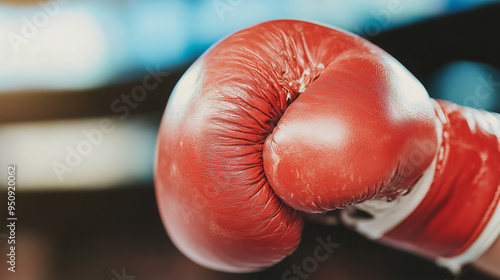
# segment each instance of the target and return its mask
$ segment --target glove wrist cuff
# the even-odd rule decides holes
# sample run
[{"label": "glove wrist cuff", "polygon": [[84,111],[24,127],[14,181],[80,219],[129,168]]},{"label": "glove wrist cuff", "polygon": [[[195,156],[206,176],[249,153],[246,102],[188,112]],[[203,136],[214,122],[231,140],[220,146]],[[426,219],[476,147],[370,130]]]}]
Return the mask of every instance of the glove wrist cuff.
[{"label": "glove wrist cuff", "polygon": [[[439,264],[455,272],[459,271],[461,266],[477,259],[487,250],[500,234],[500,148],[500,119],[499,115],[460,106],[438,100],[439,107],[435,112],[443,125],[441,129],[439,150],[433,162],[409,193],[389,202],[380,199],[354,206],[342,216],[343,221],[369,237],[390,245],[433,259]],[[374,218],[365,220],[355,217],[353,209],[369,212]]]}]

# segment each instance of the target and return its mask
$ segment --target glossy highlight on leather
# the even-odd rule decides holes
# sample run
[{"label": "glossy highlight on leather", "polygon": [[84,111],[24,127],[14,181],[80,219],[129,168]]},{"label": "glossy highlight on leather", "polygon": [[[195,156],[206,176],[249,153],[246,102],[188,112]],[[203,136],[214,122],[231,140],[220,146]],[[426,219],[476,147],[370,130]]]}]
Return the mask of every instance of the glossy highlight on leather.
[{"label": "glossy highlight on leather", "polygon": [[443,139],[438,156],[438,163],[433,182],[425,198],[413,213],[383,237],[382,241],[420,254],[431,258],[444,257],[452,257],[462,253],[477,239],[488,223],[500,199],[500,151],[499,147],[500,127],[500,116],[485,111],[464,107],[445,101],[438,101],[443,117]]},{"label": "glossy highlight on leather", "polygon": [[[276,264],[296,249],[301,239],[303,220],[301,212],[311,214],[344,208],[375,199],[389,201],[412,192],[415,185],[439,155],[440,159],[430,190],[416,210],[382,237],[381,241],[434,258],[459,254],[475,240],[489,220],[498,202],[499,147],[497,137],[478,126],[471,126],[489,115],[439,101],[448,121],[441,123],[436,111],[436,102],[429,98],[425,89],[400,63],[375,45],[355,35],[326,26],[295,20],[278,20],[258,24],[230,35],[212,47],[191,66],[178,83],[169,101],[159,130],[155,168],[155,186],[159,211],[167,231],[174,244],[190,259],[211,269],[233,272],[250,272]],[[437,143],[440,134],[444,135],[442,145],[427,145],[425,154],[416,156],[415,151],[428,143]]]}]

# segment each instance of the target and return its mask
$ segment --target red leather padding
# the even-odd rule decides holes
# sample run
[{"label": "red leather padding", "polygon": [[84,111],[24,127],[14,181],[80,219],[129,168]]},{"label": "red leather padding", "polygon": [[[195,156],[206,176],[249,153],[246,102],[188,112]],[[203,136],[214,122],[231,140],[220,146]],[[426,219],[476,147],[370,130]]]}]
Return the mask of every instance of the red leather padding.
[{"label": "red leather padding", "polygon": [[498,136],[487,131],[478,123],[476,118],[481,118],[482,122],[487,122],[495,118],[491,113],[463,107],[444,101],[438,101],[444,113],[446,119],[443,125],[443,141],[439,153],[435,176],[429,191],[418,207],[402,222],[384,235],[381,241],[402,248],[433,258],[440,257],[452,257],[462,253],[477,239],[488,223],[500,200],[500,149]]}]

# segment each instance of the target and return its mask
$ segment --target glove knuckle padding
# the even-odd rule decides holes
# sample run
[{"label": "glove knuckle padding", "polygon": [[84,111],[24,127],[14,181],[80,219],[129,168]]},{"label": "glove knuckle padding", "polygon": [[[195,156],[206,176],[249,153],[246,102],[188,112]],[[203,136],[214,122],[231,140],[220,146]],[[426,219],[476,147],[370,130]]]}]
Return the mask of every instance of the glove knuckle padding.
[{"label": "glove knuckle padding", "polygon": [[432,155],[424,159],[420,168],[406,169],[405,157],[415,146],[415,141],[435,137],[434,112],[423,86],[396,61],[377,47],[355,36],[327,27],[299,21],[271,21],[240,31],[224,39],[201,56],[179,81],[168,104],[159,132],[155,177],[158,205],[165,227],[176,246],[194,261],[217,270],[234,271],[251,271],[275,264],[296,249],[300,240],[303,223],[299,210],[312,213],[323,212],[366,200],[377,194],[396,195],[401,188],[391,188],[394,178],[404,178],[397,183],[409,187],[432,161]]},{"label": "glove knuckle padding", "polygon": [[[398,64],[382,55],[373,58],[353,57],[331,63],[317,80],[307,88],[287,110],[268,139],[264,152],[264,164],[266,173],[275,192],[289,205],[304,212],[323,212],[343,207],[366,200],[381,192],[380,186],[391,186],[390,182],[404,175],[405,180],[398,183],[408,185],[419,175],[419,170],[404,170],[406,155],[415,147],[415,142],[435,134],[435,128],[431,116],[433,112],[425,91],[419,83]],[[423,160],[422,167],[428,166],[432,160],[434,152]],[[384,191],[387,196],[394,195],[389,187]]]}]

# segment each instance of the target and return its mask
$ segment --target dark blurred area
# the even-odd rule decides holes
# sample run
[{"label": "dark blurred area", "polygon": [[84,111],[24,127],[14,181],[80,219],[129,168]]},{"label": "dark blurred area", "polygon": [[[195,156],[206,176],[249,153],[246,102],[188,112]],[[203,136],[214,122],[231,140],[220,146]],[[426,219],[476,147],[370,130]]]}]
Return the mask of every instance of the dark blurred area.
[{"label": "dark blurred area", "polygon": [[[171,91],[188,66],[210,45],[227,34],[260,21],[276,18],[293,18],[317,21],[338,26],[361,35],[390,53],[404,65],[423,83],[432,97],[491,111],[500,111],[500,64],[498,28],[500,24],[500,5],[494,1],[330,1],[287,1],[240,1],[61,1],[49,11],[34,1],[0,1],[0,34],[5,34],[0,44],[0,161],[4,170],[9,163],[18,165],[16,201],[17,220],[17,273],[8,272],[5,260],[8,252],[7,229],[0,230],[0,279],[44,280],[95,279],[133,280],[188,279],[282,279],[285,272],[302,263],[318,245],[317,238],[329,238],[340,246],[312,272],[295,279],[493,279],[467,266],[458,277],[424,259],[374,243],[340,226],[329,226],[307,223],[301,243],[296,252],[277,265],[262,272],[242,275],[214,272],[193,263],[178,251],[170,241],[163,227],[157,210],[152,177],[156,132]],[[5,222],[7,196],[6,171],[0,171],[0,218]],[[46,10],[47,23],[36,14]]]}]

